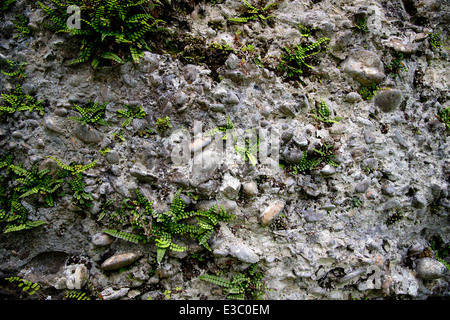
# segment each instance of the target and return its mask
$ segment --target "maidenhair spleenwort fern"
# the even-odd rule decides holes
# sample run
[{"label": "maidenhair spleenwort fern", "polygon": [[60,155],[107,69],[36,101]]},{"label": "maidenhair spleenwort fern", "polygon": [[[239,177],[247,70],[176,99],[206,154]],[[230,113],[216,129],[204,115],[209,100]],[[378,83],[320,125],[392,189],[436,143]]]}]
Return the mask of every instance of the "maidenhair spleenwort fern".
[{"label": "maidenhair spleenwort fern", "polygon": [[439,110],[438,114],[437,115],[438,119],[444,123],[446,125],[447,129],[450,129],[450,107],[447,108]]},{"label": "maidenhair spleenwort fern", "polygon": [[[160,29],[156,26],[163,21],[154,18],[149,12],[151,8],[155,6],[154,2],[150,0],[68,0],[64,1],[56,0],[51,0],[53,6],[47,6],[40,2],[37,2],[45,12],[52,24],[45,26],[53,31],[70,33],[81,40],[80,56],[69,64],[82,63],[90,60],[94,70],[103,62],[108,61],[116,63],[122,63],[129,58],[137,64],[143,56],[143,50],[150,50],[146,40],[146,36]],[[72,5],[80,6],[81,28],[69,28],[66,23],[71,16],[66,9]]]},{"label": "maidenhair spleenwort fern", "polygon": [[264,275],[260,272],[256,272],[257,264],[253,264],[242,273],[233,276],[231,280],[215,275],[202,275],[198,278],[201,280],[207,281],[220,286],[223,287],[223,292],[227,295],[227,299],[234,299],[239,300],[252,299],[261,300],[267,289],[266,283],[263,279]]},{"label": "maidenhair spleenwort fern", "polygon": [[[180,189],[174,195],[172,202],[168,211],[162,212],[157,212],[153,210],[152,203],[137,190],[137,200],[127,201],[127,208],[132,213],[127,216],[135,233],[112,229],[104,230],[104,232],[115,237],[134,243],[145,243],[154,242],[157,248],[157,262],[160,263],[164,257],[167,250],[182,252],[187,250],[187,247],[175,243],[177,236],[187,234],[197,239],[199,243],[208,250],[210,250],[208,242],[213,232],[215,227],[219,221],[228,221],[232,219],[234,215],[229,214],[222,208],[218,208],[216,205],[205,211],[202,210],[185,212],[186,205],[180,197]],[[191,221],[195,217],[196,223]]]},{"label": "maidenhair spleenwort fern", "polygon": [[19,166],[11,165],[10,169],[20,177],[15,180],[19,183],[19,186],[14,189],[20,193],[19,199],[24,198],[30,196],[34,194],[39,194],[43,196],[48,206],[53,207],[53,194],[61,187],[63,180],[61,179],[57,179],[51,175],[49,169],[39,170],[38,165],[34,165],[29,171]]},{"label": "maidenhair spleenwort fern", "polygon": [[12,277],[6,278],[4,279],[12,283],[17,283],[17,286],[22,289],[23,292],[27,292],[30,296],[34,294],[40,289],[40,285],[38,283],[34,283],[28,280],[15,276],[17,277]]},{"label": "maidenhair spleenwort fern", "polygon": [[276,17],[273,15],[269,15],[272,11],[274,9],[278,6],[278,1],[270,3],[266,0],[253,0],[251,5],[250,1],[244,0],[240,0],[245,4],[245,8],[241,16],[242,17],[229,18],[227,21],[237,23],[246,23],[250,21],[259,20],[265,20]]},{"label": "maidenhair spleenwort fern", "polygon": [[306,67],[311,69],[315,69],[309,63],[313,56],[321,52],[321,45],[331,40],[325,37],[321,38],[317,41],[305,46],[301,44],[302,43],[292,47],[287,45],[284,49],[286,53],[282,55],[281,61],[277,69],[281,71],[286,73],[288,77],[293,77],[301,75],[304,73],[304,68]]},{"label": "maidenhair spleenwort fern", "polygon": [[343,119],[342,118],[342,117],[331,118],[331,112],[326,104],[322,99],[321,102],[317,104],[316,109],[316,114],[312,114],[312,117],[326,124],[340,123],[338,122]]},{"label": "maidenhair spleenwort fern", "polygon": [[118,116],[122,118],[126,118],[127,119],[123,122],[122,127],[126,127],[131,124],[132,120],[135,119],[141,119],[145,117],[146,115],[145,111],[144,111],[142,106],[133,107],[125,104],[126,110],[118,110],[117,112]]},{"label": "maidenhair spleenwort fern", "polygon": [[16,112],[23,111],[27,111],[32,112],[36,110],[38,111],[40,115],[44,115],[44,106],[42,105],[43,101],[37,101],[34,97],[24,94],[21,85],[18,83],[15,89],[11,94],[1,94],[2,98],[3,96],[4,105],[0,106],[0,116],[6,114],[12,114]]},{"label": "maidenhair spleenwort fern", "polygon": [[12,170],[13,162],[11,156],[6,156],[4,159],[0,160],[0,169],[2,169],[0,176],[0,232],[7,233],[16,232],[36,228],[46,223],[39,220],[34,221],[28,220],[28,211],[22,203],[23,199],[21,197],[24,191],[16,189],[17,183],[16,179],[20,177]]},{"label": "maidenhair spleenwort fern", "polygon": [[69,119],[76,121],[84,125],[89,124],[98,126],[105,125],[109,125],[103,118],[105,115],[105,111],[108,103],[104,103],[96,102],[89,101],[84,107],[74,104],[74,108],[79,114],[80,112],[81,117],[69,117]]},{"label": "maidenhair spleenwort fern", "polygon": [[73,193],[73,200],[76,205],[84,205],[88,207],[92,206],[91,202],[93,199],[91,192],[85,192],[86,185],[83,180],[83,172],[95,166],[97,160],[87,165],[83,165],[73,162],[69,165],[64,164],[61,160],[50,156],[48,157],[55,161],[62,170],[59,175],[63,179],[65,179],[70,187]]},{"label": "maidenhair spleenwort fern", "polygon": [[309,155],[306,149],[303,153],[302,158],[298,164],[287,166],[287,170],[293,174],[296,175],[301,172],[314,169],[319,166],[323,161],[330,165],[336,167],[340,165],[334,161],[335,156],[332,151],[334,147],[330,145],[324,143],[317,149],[313,149],[314,155]]}]

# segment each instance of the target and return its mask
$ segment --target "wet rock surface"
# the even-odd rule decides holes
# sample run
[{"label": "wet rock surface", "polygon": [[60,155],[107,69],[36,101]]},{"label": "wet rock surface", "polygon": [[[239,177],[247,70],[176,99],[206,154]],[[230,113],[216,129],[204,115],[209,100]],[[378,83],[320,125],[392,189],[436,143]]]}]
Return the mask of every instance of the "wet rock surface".
[{"label": "wet rock surface", "polygon": [[[449,106],[448,1],[376,1],[366,5],[345,1],[280,1],[272,22],[253,21],[235,25],[226,20],[239,14],[243,1],[227,0],[213,4],[203,1],[163,1],[163,6],[173,5],[184,14],[168,22],[169,31],[149,40],[153,52],[144,51],[139,65],[127,60],[122,64],[111,63],[95,71],[89,63],[68,66],[78,49],[76,39],[40,28],[46,12],[27,1],[19,1],[7,11],[0,13],[0,67],[4,72],[4,59],[26,62],[26,77],[16,78],[0,73],[0,93],[11,93],[19,81],[25,93],[43,101],[44,114],[29,110],[3,115],[0,124],[0,161],[10,154],[14,164],[55,173],[59,166],[48,155],[65,163],[96,164],[82,174],[80,191],[89,206],[80,203],[69,184],[57,190],[52,207],[47,204],[46,191],[17,199],[30,221],[44,221],[39,227],[0,234],[0,275],[15,275],[40,284],[42,295],[37,298],[64,299],[67,290],[87,290],[94,299],[100,293],[106,299],[167,299],[167,291],[172,291],[170,299],[223,299],[223,293],[197,277],[220,272],[228,279],[256,262],[268,289],[263,299],[407,299],[448,298],[450,293],[448,265],[450,189],[449,130],[437,115]],[[172,248],[185,247],[186,251],[167,250],[159,263],[155,238],[147,230],[160,214],[170,212],[171,199],[179,189],[187,210],[205,212],[216,204],[235,216],[233,220],[217,222],[201,245],[198,238],[176,235]],[[299,77],[290,77],[277,68],[286,46],[311,43],[323,37],[331,38],[328,46],[310,60]],[[89,101],[108,102],[104,116],[109,125],[84,125],[71,119],[79,116],[74,105],[85,106]],[[126,106],[142,106],[146,116],[124,125],[117,112]],[[31,36],[21,37],[13,22],[17,13],[30,18]],[[341,117],[339,123],[322,121],[316,112],[322,100],[328,105],[331,119]],[[0,293],[9,299],[28,296],[11,291],[9,282],[1,280]],[[155,216],[149,220],[145,206],[137,203],[136,189],[152,204]],[[3,180],[8,174],[3,162],[0,169],[2,187],[17,187],[20,182]],[[296,168],[306,153],[308,159],[322,160],[315,166]],[[273,140],[258,140],[256,158],[251,137],[256,131]],[[127,234],[139,234],[149,242],[126,241]],[[201,42],[178,43],[178,32]],[[439,33],[442,46],[431,47],[431,35]],[[171,126],[164,131],[156,123],[169,116]],[[171,47],[161,50],[157,39],[166,37]],[[204,218],[186,217],[183,221],[192,226]],[[119,238],[104,233],[112,229],[124,231]],[[401,52],[399,69],[388,67]],[[361,88],[373,90],[374,96],[367,100]],[[356,26],[359,20],[366,22],[367,32]],[[0,198],[0,210],[12,200]],[[7,224],[0,213],[0,226]],[[243,148],[234,148],[239,139]],[[236,135],[225,133],[232,127]]]}]

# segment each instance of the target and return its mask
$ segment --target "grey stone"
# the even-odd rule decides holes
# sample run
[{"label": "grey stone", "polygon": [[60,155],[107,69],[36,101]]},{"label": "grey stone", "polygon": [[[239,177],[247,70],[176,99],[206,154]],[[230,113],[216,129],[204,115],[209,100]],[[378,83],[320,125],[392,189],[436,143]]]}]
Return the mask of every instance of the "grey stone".
[{"label": "grey stone", "polygon": [[106,153],[105,157],[107,161],[111,164],[115,164],[119,162],[119,157],[118,153],[114,151],[109,151],[111,152]]},{"label": "grey stone", "polygon": [[328,164],[326,165],[321,169],[320,173],[325,176],[329,176],[334,174],[335,172],[336,174],[336,169],[335,167]]},{"label": "grey stone", "polygon": [[55,120],[52,118],[48,118],[50,117],[46,118],[45,119],[45,125],[48,130],[61,134],[63,131],[63,129],[59,126],[57,125]]},{"label": "grey stone", "polygon": [[381,188],[381,192],[386,195],[390,196],[394,195],[395,191],[396,190],[394,185],[390,183],[386,184],[384,184]]},{"label": "grey stone", "polygon": [[376,53],[367,50],[359,49],[355,49],[350,52],[348,57],[343,63],[342,70],[352,76],[356,80],[362,84],[368,86],[373,83],[377,84],[383,81],[385,77],[384,72],[384,67],[383,63],[380,59]]},{"label": "grey stone", "polygon": [[98,143],[101,141],[101,137],[98,131],[95,129],[88,125],[87,125],[80,124],[75,127],[74,131],[74,135],[80,140],[86,143],[94,143],[92,144]]},{"label": "grey stone", "polygon": [[115,238],[107,234],[103,233],[96,233],[96,234],[92,236],[92,243],[96,246],[101,246],[99,247],[107,246],[111,244],[115,241]]},{"label": "grey stone", "polygon": [[379,162],[377,158],[366,158],[368,159],[364,159],[362,163],[362,167],[365,169],[369,169],[374,170],[378,169],[378,166]]},{"label": "grey stone", "polygon": [[65,267],[66,281],[66,285],[67,289],[72,290],[77,289],[75,290],[80,290],[86,281],[87,277],[88,279],[89,272],[86,266],[82,264],[79,264],[75,265],[70,265]]},{"label": "grey stone", "polygon": [[235,244],[237,245],[230,246],[229,251],[230,254],[239,260],[245,263],[249,263],[251,264],[256,263],[260,260],[258,255],[250,248],[247,246],[243,244]]},{"label": "grey stone", "polygon": [[408,39],[404,39],[397,37],[391,37],[385,41],[384,42],[385,45],[395,50],[396,52],[408,54],[412,54],[416,52],[418,48],[418,44],[417,43],[413,43],[407,40]]},{"label": "grey stone", "polygon": [[429,258],[430,257],[426,257],[421,259],[418,263],[416,267],[417,276],[425,280],[431,280],[438,279],[444,276],[446,269],[446,267],[440,262],[435,259]]},{"label": "grey stone", "polygon": [[150,172],[142,165],[137,163],[131,168],[130,169],[130,174],[138,179],[139,181],[148,183],[155,182],[158,178],[157,176]]},{"label": "grey stone", "polygon": [[276,200],[276,201],[271,203],[264,211],[261,215],[260,218],[261,223],[263,226],[267,226],[271,224],[275,219],[277,219],[282,212],[284,208],[285,204],[284,201],[280,200]]},{"label": "grey stone", "polygon": [[363,182],[358,183],[355,187],[355,192],[358,193],[365,193],[367,191],[371,184],[371,179],[369,178],[367,178],[362,181]]},{"label": "grey stone", "polygon": [[238,197],[241,186],[240,180],[234,177],[231,174],[227,173],[224,176],[222,185],[220,190],[226,197],[230,199],[234,199]]},{"label": "grey stone", "polygon": [[140,256],[140,255],[131,252],[129,253],[123,253],[114,255],[106,260],[101,264],[100,268],[107,271],[119,269],[132,263],[136,261]]},{"label": "grey stone", "polygon": [[257,195],[258,193],[258,186],[256,182],[254,181],[249,181],[251,182],[246,182],[242,184],[242,191],[245,197],[251,198]]},{"label": "grey stone", "polygon": [[231,53],[225,62],[225,66],[229,69],[232,70],[236,69],[239,65],[241,61],[234,53]]},{"label": "grey stone", "polygon": [[384,90],[378,91],[374,99],[374,101],[375,105],[379,107],[382,111],[386,112],[390,112],[397,109],[399,107],[403,100],[403,95],[401,91],[396,89],[387,89],[389,90]]},{"label": "grey stone", "polygon": [[374,135],[371,131],[364,129],[363,132],[364,137],[366,144],[373,144],[376,140],[375,136]]},{"label": "grey stone", "polygon": [[122,288],[118,290],[115,290],[111,288],[107,288],[101,292],[101,294],[104,300],[117,300],[126,296],[128,293],[130,289],[128,288]]},{"label": "grey stone", "polygon": [[407,142],[403,137],[401,133],[396,129],[393,131],[394,135],[393,138],[398,144],[404,148],[408,149],[409,148],[409,144]]},{"label": "grey stone", "polygon": [[421,209],[427,207],[428,203],[425,197],[421,195],[415,194],[412,198],[411,202],[412,206],[418,209]]},{"label": "grey stone", "polygon": [[360,101],[362,99],[360,94],[356,92],[351,92],[347,94],[345,98],[347,102],[354,103]]},{"label": "grey stone", "polygon": [[54,112],[54,114],[60,117],[66,117],[68,114],[68,110],[66,108],[62,107],[61,108],[57,108]]},{"label": "grey stone", "polygon": [[323,214],[322,212],[309,209],[303,213],[303,216],[308,223],[314,223],[318,221],[322,218]]},{"label": "grey stone", "polygon": [[184,77],[187,83],[191,84],[197,79],[199,72],[197,66],[188,64],[184,69]]},{"label": "grey stone", "polygon": [[137,63],[137,68],[140,72],[145,73],[151,73],[157,69],[159,65],[158,55],[152,53],[148,51],[144,51],[144,56],[140,61],[138,65]]}]

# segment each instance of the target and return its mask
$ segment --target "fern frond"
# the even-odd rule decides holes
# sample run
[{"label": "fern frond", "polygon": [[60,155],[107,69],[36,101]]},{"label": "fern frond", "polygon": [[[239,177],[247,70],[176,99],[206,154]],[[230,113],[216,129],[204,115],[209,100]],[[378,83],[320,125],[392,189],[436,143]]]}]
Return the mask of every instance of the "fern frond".
[{"label": "fern frond", "polygon": [[116,238],[118,238],[126,241],[129,242],[137,244],[140,243],[144,243],[146,242],[146,238],[142,236],[122,231],[114,230],[115,229],[110,229],[108,230],[103,230],[102,232],[110,235]]}]

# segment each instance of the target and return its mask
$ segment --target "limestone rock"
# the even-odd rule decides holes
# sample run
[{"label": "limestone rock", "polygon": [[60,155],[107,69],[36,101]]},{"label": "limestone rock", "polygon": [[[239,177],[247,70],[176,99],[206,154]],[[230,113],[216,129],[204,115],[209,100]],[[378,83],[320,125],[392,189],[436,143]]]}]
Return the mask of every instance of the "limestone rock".
[{"label": "limestone rock", "polygon": [[350,53],[346,60],[344,61],[342,70],[347,73],[362,84],[368,86],[373,83],[377,84],[384,80],[385,76],[384,71],[384,67],[383,63],[380,59],[377,54],[371,51],[360,49],[353,49]]},{"label": "limestone rock", "polygon": [[378,91],[378,92],[375,97],[374,100],[375,105],[385,112],[389,112],[395,110],[399,107],[403,100],[403,95],[401,91],[399,90],[394,89],[390,89],[388,90],[384,90]]},{"label": "limestone rock", "polygon": [[425,257],[419,261],[416,267],[416,271],[418,276],[423,279],[425,280],[429,280],[438,279],[444,276],[444,275],[446,268],[442,263],[436,260],[431,258]]},{"label": "limestone rock", "polygon": [[268,206],[266,210],[262,213],[260,217],[261,223],[263,226],[267,226],[277,218],[279,217],[279,216],[283,210],[285,205],[284,201],[280,200],[277,200]]},{"label": "limestone rock", "polygon": [[74,129],[74,135],[80,140],[86,143],[98,143],[101,141],[101,137],[98,131],[92,127],[88,125],[84,125],[80,124]]},{"label": "limestone rock", "polygon": [[135,253],[120,253],[122,254],[117,254],[109,258],[102,263],[100,267],[101,269],[109,271],[118,269],[128,265],[136,261],[139,257],[139,255]]},{"label": "limestone rock", "polygon": [[230,199],[234,199],[238,197],[241,186],[240,180],[227,173],[224,177],[223,182],[221,189],[222,193],[228,198]]},{"label": "limestone rock", "polygon": [[99,247],[107,246],[111,244],[115,241],[115,238],[107,234],[103,233],[99,232],[101,233],[96,233],[96,234],[92,236],[92,243],[96,246],[101,246]]}]

